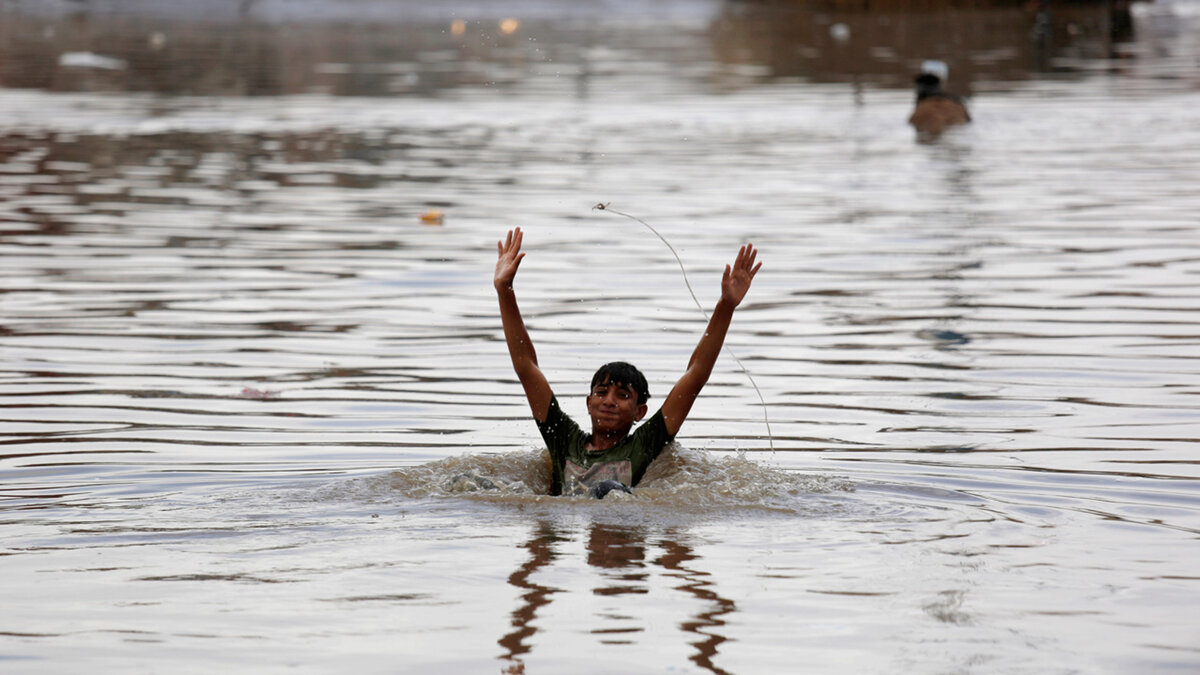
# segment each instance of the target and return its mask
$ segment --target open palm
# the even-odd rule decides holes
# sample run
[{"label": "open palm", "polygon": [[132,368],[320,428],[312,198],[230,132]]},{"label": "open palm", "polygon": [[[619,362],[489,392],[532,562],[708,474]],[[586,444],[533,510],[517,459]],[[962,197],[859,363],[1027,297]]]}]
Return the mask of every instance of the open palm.
[{"label": "open palm", "polygon": [[754,278],[762,264],[755,264],[757,252],[753,245],[748,243],[740,248],[736,258],[732,266],[726,265],[722,280],[722,298],[736,306],[742,301],[749,289]]},{"label": "open palm", "polygon": [[509,231],[504,242],[498,242],[498,258],[495,271],[494,282],[495,288],[511,287],[521,261],[525,254],[520,251],[523,234],[519,227]]}]

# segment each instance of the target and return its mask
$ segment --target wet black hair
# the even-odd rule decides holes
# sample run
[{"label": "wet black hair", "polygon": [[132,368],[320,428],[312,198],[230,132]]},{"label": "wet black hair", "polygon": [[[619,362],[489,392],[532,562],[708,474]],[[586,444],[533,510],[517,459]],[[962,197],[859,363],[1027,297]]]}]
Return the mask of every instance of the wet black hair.
[{"label": "wet black hair", "polygon": [[650,397],[646,377],[634,366],[626,362],[617,361],[605,364],[598,369],[592,379],[591,386],[589,393],[599,384],[609,383],[619,386],[628,386],[637,392],[639,405],[645,404]]}]

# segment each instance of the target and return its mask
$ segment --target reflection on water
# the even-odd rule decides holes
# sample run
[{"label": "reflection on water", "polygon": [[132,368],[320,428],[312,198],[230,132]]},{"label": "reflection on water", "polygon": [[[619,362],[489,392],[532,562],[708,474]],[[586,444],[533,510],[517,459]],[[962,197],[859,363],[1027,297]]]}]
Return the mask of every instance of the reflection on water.
[{"label": "reflection on water", "polygon": [[696,654],[689,658],[704,670],[716,673],[729,672],[714,665],[720,646],[729,639],[722,635],[722,628],[729,617],[737,608],[733,600],[721,596],[715,589],[715,583],[709,573],[685,566],[699,558],[689,546],[673,541],[667,540],[660,543],[665,552],[655,562],[675,576],[683,580],[684,584],[679,589],[694,596],[700,601],[708,605],[707,610],[697,613],[694,618],[679,624],[682,630],[696,634],[697,640],[692,643],[696,648]]},{"label": "reflection on water", "polygon": [[241,19],[182,20],[171,15],[85,11],[64,18],[11,13],[0,30],[0,85],[56,91],[142,91],[173,95],[269,96],[307,94],[346,96],[430,96],[460,87],[488,86],[500,92],[547,72],[585,92],[608,55],[598,48],[627,50],[624,66],[662,60],[686,80],[697,59],[713,59],[723,67],[714,82],[718,87],[737,86],[745,79],[798,77],[817,82],[852,82],[890,87],[909,87],[917,64],[930,57],[947,61],[963,94],[973,92],[975,82],[994,87],[1044,72],[1071,73],[1084,61],[1117,57],[1133,37],[1133,25],[1127,1],[1060,4],[986,3],[980,6],[932,6],[883,8],[845,3],[799,2],[793,3],[725,2],[702,30],[679,22],[655,23],[632,33],[619,14],[599,8],[560,8],[567,18],[549,19],[535,12],[530,19],[450,9],[410,15],[397,6],[375,5],[375,12],[346,10],[333,21],[304,21],[302,8],[281,16],[253,14]]},{"label": "reflection on water", "polygon": [[529,551],[530,559],[508,578],[508,583],[520,590],[522,603],[512,613],[512,631],[499,639],[498,643],[507,651],[502,658],[514,663],[503,672],[514,673],[524,673],[524,665],[519,657],[531,651],[530,640],[538,630],[534,623],[539,608],[551,603],[553,594],[561,591],[537,583],[531,579],[537,572],[551,563],[557,556],[553,546],[564,539],[549,522],[539,522],[523,547]]},{"label": "reflection on water", "polygon": [[[954,8],[695,1],[582,3],[537,0],[513,9],[465,2],[211,3],[7,3],[0,11],[0,588],[0,661],[30,672],[126,671],[132,661],[163,672],[614,672],[907,672],[1174,672],[1196,669],[1194,541],[1200,532],[1196,223],[1200,116],[1194,2]],[[773,437],[743,372],[722,361],[678,440],[650,469],[634,497],[600,501],[549,498],[546,458],[504,349],[490,283],[497,237],[514,224],[527,230],[520,295],[543,368],[576,416],[595,365],[619,357],[641,365],[654,393],[666,391],[687,362],[701,323],[670,251],[640,227],[590,208],[602,201],[647,220],[676,246],[703,303],[712,302],[727,254],[748,239],[761,248],[764,268],[728,339],[763,392]],[[973,123],[922,145],[909,128],[912,71],[927,57],[949,62],[951,88],[971,95]]]},{"label": "reflection on water", "polygon": [[1129,4],[1084,3],[1054,4],[984,3],[978,7],[934,3],[911,7],[903,3],[879,8],[869,3],[776,3],[729,2],[713,25],[713,49],[722,62],[763,66],[771,78],[799,77],[821,82],[852,82],[893,87],[909,87],[917,65],[926,59],[940,59],[951,65],[952,81],[964,95],[972,92],[974,83],[984,83],[990,88],[1045,72],[1072,73],[1071,60],[1103,59],[1116,55],[1120,45],[1132,40]]},{"label": "reflection on water", "polygon": [[[729,615],[737,611],[736,603],[716,592],[711,574],[687,566],[698,559],[692,548],[679,540],[679,533],[668,530],[657,540],[649,542],[649,533],[642,527],[593,522],[587,528],[586,561],[598,575],[593,595],[611,599],[600,605],[591,619],[599,623],[589,631],[601,645],[637,644],[645,629],[629,621],[639,615],[636,596],[648,596],[651,592],[651,575],[655,567],[675,585],[674,589],[694,597],[701,604],[695,614],[679,623],[677,628],[688,634],[695,652],[687,658],[707,673],[728,673],[714,663],[721,644],[728,640],[720,633]],[[498,643],[508,651],[501,659],[511,662],[503,673],[524,673],[525,665],[520,657],[532,651],[529,645],[538,632],[538,611],[553,601],[554,595],[565,591],[536,583],[532,578],[560,557],[555,546],[570,539],[551,523],[542,521],[536,525],[524,547],[530,554],[529,560],[508,578],[509,583],[520,590],[523,603],[512,614],[512,631],[501,638]],[[651,559],[650,546],[659,549],[661,554]]]}]

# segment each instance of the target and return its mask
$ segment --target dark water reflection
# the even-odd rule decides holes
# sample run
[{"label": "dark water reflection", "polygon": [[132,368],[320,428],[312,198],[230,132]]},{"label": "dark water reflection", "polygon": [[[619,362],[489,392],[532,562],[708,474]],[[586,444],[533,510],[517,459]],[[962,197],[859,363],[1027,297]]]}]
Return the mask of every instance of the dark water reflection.
[{"label": "dark water reflection", "polygon": [[935,3],[876,7],[869,3],[777,3],[729,2],[711,29],[715,55],[724,63],[764,66],[771,77],[795,77],[820,82],[845,82],[909,88],[915,64],[934,57],[950,64],[953,81],[963,95],[972,92],[977,81],[993,87],[1050,72],[1066,75],[1077,69],[1070,61],[1119,57],[1121,46],[1133,39],[1129,4],[1081,3],[1059,4],[984,3],[975,6]]},{"label": "dark water reflection", "polygon": [[[638,610],[636,597],[649,595],[654,585],[652,575],[661,574],[673,588],[697,600],[700,605],[695,614],[680,622],[677,627],[687,634],[696,652],[687,658],[706,673],[728,673],[715,663],[721,644],[728,640],[721,631],[729,616],[737,611],[736,602],[717,593],[714,579],[709,573],[690,566],[701,558],[684,541],[687,534],[668,530],[655,537],[645,527],[593,522],[587,527],[586,562],[597,574],[596,585],[591,591],[595,596],[613,599],[601,607],[591,619],[599,624],[589,631],[598,644],[635,644],[646,638],[644,613]],[[529,540],[523,546],[530,554],[529,558],[507,581],[520,590],[522,602],[512,614],[512,631],[497,641],[507,652],[500,658],[511,663],[503,672],[524,673],[526,665],[520,657],[532,651],[530,644],[539,632],[539,611],[553,602],[555,596],[565,590],[538,583],[534,579],[563,555],[556,549],[570,539],[570,531],[542,520],[535,527]]]},{"label": "dark water reflection", "polygon": [[[741,79],[800,78],[816,82],[849,82],[908,89],[916,64],[933,57],[949,62],[955,83],[969,94],[977,81],[995,86],[1047,72],[1066,74],[1080,70],[1076,63],[1122,56],[1134,33],[1128,2],[1055,4],[985,3],[975,6],[898,5],[884,8],[844,3],[725,1],[709,21],[651,21],[639,30],[610,7],[562,7],[554,20],[535,10],[529,18],[476,8],[448,8],[415,13],[405,4],[348,3],[342,13],[313,20],[300,9],[281,15],[254,12],[181,21],[175,12],[119,12],[82,5],[78,12],[59,17],[8,12],[0,32],[0,86],[49,90],[151,92],[166,95],[275,96],[301,94],[344,96],[430,96],[460,87],[489,86],[502,92],[551,68],[585,94],[598,66],[594,46],[629,51],[628,64],[660,62],[700,86],[735,87]],[[727,71],[689,73],[697,63],[712,60]]]},{"label": "dark water reflection", "polygon": [[522,546],[529,551],[530,557],[519,569],[509,576],[508,583],[520,590],[522,603],[512,613],[512,632],[500,638],[497,643],[507,651],[501,658],[514,663],[506,672],[520,673],[524,671],[524,665],[520,658],[532,650],[529,642],[537,632],[536,620],[538,610],[552,601],[552,595],[562,591],[535,582],[532,578],[534,574],[554,561],[558,556],[554,549],[556,543],[564,541],[565,536],[556,531],[552,523],[539,522],[530,539]]}]

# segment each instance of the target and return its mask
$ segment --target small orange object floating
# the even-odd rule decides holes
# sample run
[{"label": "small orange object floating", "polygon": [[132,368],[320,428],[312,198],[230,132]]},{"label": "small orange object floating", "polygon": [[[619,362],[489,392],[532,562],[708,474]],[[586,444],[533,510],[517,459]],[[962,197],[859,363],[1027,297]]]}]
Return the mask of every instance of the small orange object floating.
[{"label": "small orange object floating", "polygon": [[442,225],[444,221],[444,214],[442,211],[435,209],[429,209],[420,215],[420,222],[427,225]]}]

